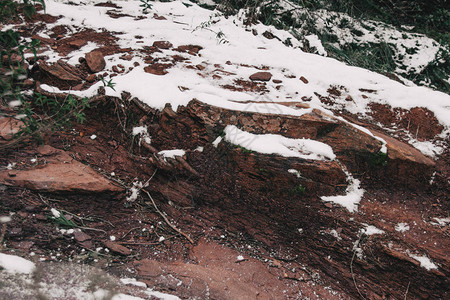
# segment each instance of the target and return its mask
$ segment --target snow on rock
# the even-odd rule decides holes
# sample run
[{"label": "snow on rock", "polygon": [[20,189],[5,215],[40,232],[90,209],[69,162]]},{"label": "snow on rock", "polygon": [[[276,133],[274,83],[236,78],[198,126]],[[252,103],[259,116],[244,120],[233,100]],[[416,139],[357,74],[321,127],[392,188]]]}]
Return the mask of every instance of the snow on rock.
[{"label": "snow on rock", "polygon": [[384,234],[385,232],[382,230],[372,225],[364,224],[362,224],[366,226],[365,227],[364,229],[361,229],[361,232],[366,235]]},{"label": "snow on rock", "polygon": [[224,129],[225,135],[225,140],[230,143],[258,153],[280,155],[284,157],[296,157],[305,159],[320,160],[328,159],[332,160],[336,158],[331,147],[324,143],[309,139],[293,139],[274,134],[254,134],[240,130],[235,125],[229,125]]},{"label": "snow on rock", "polygon": [[132,130],[132,135],[134,136],[139,135],[140,137],[139,145],[140,143],[141,145],[142,139],[145,143],[150,144],[151,144],[151,138],[147,130],[147,126],[145,124],[144,126],[134,127]]},{"label": "snow on rock", "polygon": [[321,200],[328,202],[332,202],[342,206],[349,210],[351,212],[357,211],[359,202],[360,202],[364,194],[365,190],[360,187],[360,180],[356,179],[347,171],[343,170],[347,176],[347,181],[349,184],[346,190],[346,195],[330,196],[321,196]]},{"label": "snow on rock", "polygon": [[158,299],[165,300],[180,300],[180,298],[174,295],[172,295],[156,291],[150,290],[152,289],[147,289],[147,291],[145,291],[146,294],[150,296],[155,297]]},{"label": "snow on rock", "polygon": [[447,226],[450,222],[450,218],[446,217],[448,218],[440,218],[434,217],[433,220],[437,222],[431,222],[432,225],[445,226]]},{"label": "snow on rock", "polygon": [[138,281],[134,278],[121,278],[120,280],[123,284],[128,285],[132,285],[141,287],[145,287],[146,289],[147,285],[147,284],[143,283],[145,282]]},{"label": "snow on rock", "polygon": [[160,155],[161,155],[165,158],[175,158],[175,156],[183,156],[187,153],[184,150],[180,149],[176,149],[172,150],[164,150],[157,153]]},{"label": "snow on rock", "polygon": [[13,255],[3,254],[5,253],[0,253],[0,267],[4,269],[4,271],[5,271],[12,274],[31,274],[35,269],[35,264],[32,262],[21,257]]},{"label": "snow on rock", "polygon": [[438,266],[431,261],[427,256],[422,256],[411,254],[409,253],[408,255],[412,258],[419,262],[421,267],[422,267],[429,271],[433,269],[438,269]]},{"label": "snow on rock", "polygon": [[402,223],[404,222],[396,224],[395,229],[396,231],[400,232],[404,232],[410,230],[410,226],[406,223]]}]

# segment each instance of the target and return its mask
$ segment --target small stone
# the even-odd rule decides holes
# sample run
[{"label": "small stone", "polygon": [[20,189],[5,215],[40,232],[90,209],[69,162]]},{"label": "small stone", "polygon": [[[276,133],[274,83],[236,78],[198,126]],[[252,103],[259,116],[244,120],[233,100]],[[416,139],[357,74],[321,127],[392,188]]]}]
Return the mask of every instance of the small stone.
[{"label": "small stone", "polygon": [[258,72],[251,75],[250,78],[253,81],[269,81],[271,79],[272,75],[270,72]]},{"label": "small stone", "polygon": [[88,66],[92,73],[96,73],[101,71],[105,68],[106,64],[103,54],[99,51],[97,49],[86,54],[85,58]]},{"label": "small stone", "polygon": [[307,84],[310,82],[303,76],[301,76],[300,79],[303,83]]},{"label": "small stone", "polygon": [[104,245],[112,251],[123,255],[129,255],[131,254],[131,250],[117,243],[110,241],[106,241],[105,240]]},{"label": "small stone", "polygon": [[73,40],[75,41],[70,41],[68,44],[72,47],[76,49],[78,49],[82,47],[87,44],[87,41],[83,40]]},{"label": "small stone", "polygon": [[169,49],[173,47],[173,44],[167,41],[155,41],[153,44],[153,46],[158,48],[161,49]]},{"label": "small stone", "polygon": [[74,233],[74,238],[79,242],[83,242],[91,239],[91,236],[90,236],[82,231],[80,230],[75,230]]},{"label": "small stone", "polygon": [[95,74],[91,74],[86,77],[86,81],[91,83],[95,82],[96,78],[96,75]]},{"label": "small stone", "polygon": [[275,84],[279,84],[282,83],[282,80],[277,79],[273,79],[273,81]]},{"label": "small stone", "polygon": [[324,205],[328,208],[332,208],[333,207],[332,203],[328,202],[324,203]]}]

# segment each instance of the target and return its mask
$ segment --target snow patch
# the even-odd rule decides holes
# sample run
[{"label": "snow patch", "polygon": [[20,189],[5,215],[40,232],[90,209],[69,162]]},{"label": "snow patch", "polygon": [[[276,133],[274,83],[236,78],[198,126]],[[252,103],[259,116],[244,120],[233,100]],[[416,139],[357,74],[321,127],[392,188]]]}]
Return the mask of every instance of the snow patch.
[{"label": "snow patch", "polygon": [[4,270],[2,271],[5,271],[11,274],[31,274],[35,269],[35,264],[32,262],[21,257],[13,255],[3,254],[5,253],[0,253],[0,265]]},{"label": "snow patch", "polygon": [[395,229],[396,231],[400,232],[404,232],[410,230],[410,226],[406,223],[402,223],[404,222],[396,224]]},{"label": "snow patch", "polygon": [[419,262],[420,262],[420,266],[424,268],[429,271],[433,269],[438,269],[438,266],[431,261],[427,256],[421,256],[408,253],[409,256]]},{"label": "snow patch", "polygon": [[349,184],[346,190],[346,195],[330,196],[321,196],[321,200],[328,202],[332,202],[342,206],[349,210],[350,212],[354,212],[358,210],[358,206],[364,194],[365,190],[360,187],[360,181],[354,178],[350,173],[343,169],[347,176],[347,181]]},{"label": "snow patch", "polygon": [[179,149],[176,149],[172,150],[164,150],[157,153],[165,158],[175,158],[175,156],[183,156],[187,153],[183,150]]},{"label": "snow patch", "polygon": [[235,125],[228,125],[225,129],[225,140],[232,144],[237,145],[249,150],[265,154],[273,154],[280,155],[284,157],[296,157],[305,159],[320,160],[328,159],[332,160],[336,157],[332,149],[329,145],[310,139],[293,139],[284,137],[280,135],[270,134],[254,134],[240,130]]},{"label": "snow patch", "polygon": [[361,230],[362,233],[369,236],[372,235],[379,234],[383,234],[386,232],[372,225],[364,224],[365,226],[365,228]]}]

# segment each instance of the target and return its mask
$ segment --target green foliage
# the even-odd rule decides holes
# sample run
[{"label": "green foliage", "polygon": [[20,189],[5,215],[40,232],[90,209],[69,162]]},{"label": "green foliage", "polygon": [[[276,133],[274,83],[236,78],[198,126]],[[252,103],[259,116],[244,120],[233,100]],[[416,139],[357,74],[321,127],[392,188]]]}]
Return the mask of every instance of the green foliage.
[{"label": "green foliage", "polygon": [[301,195],[306,193],[306,188],[300,184],[298,184],[298,185],[294,187],[294,188],[290,190],[290,194],[293,195]]},{"label": "green foliage", "polygon": [[142,7],[142,11],[144,14],[148,14],[149,12],[152,8],[152,3],[151,5],[150,0],[140,0],[140,3],[141,1],[140,7]]},{"label": "green foliage", "polygon": [[59,227],[72,228],[77,228],[78,226],[71,220],[67,220],[67,219],[62,212],[61,214],[60,212],[59,217],[51,217],[51,219],[55,221]]},{"label": "green foliage", "polygon": [[359,45],[354,43],[343,45],[340,50],[329,43],[325,43],[324,47],[331,56],[344,61],[350,65],[357,66],[381,73],[390,73],[395,71],[396,65],[393,57],[395,53],[388,44],[383,42],[378,44],[370,43],[363,45]]},{"label": "green foliage", "polygon": [[388,162],[388,156],[386,153],[382,152],[378,152],[376,153],[372,153],[370,156],[369,160],[369,164],[374,167],[382,167],[387,166]]},{"label": "green foliage", "polygon": [[75,121],[82,124],[86,119],[84,110],[90,106],[87,98],[79,99],[75,98],[71,95],[68,95],[63,101],[47,97],[36,92],[30,99],[23,99],[23,104],[20,113],[23,117],[22,120],[25,125],[17,134],[19,136],[31,136],[41,141],[41,134],[48,130],[55,130],[67,128]]},{"label": "green foliage", "polygon": [[105,79],[106,78],[100,77],[100,79],[102,82],[105,88],[108,87],[112,89],[114,91],[115,91],[115,87],[114,89],[115,84],[112,79],[107,80]]}]

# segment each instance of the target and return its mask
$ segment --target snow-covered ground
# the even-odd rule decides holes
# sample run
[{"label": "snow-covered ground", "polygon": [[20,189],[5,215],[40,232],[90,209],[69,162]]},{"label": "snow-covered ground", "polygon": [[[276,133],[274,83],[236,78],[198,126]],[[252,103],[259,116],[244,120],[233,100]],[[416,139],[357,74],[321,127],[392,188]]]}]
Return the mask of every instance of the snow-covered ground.
[{"label": "snow-covered ground", "polygon": [[[73,1],[79,5],[68,4],[64,1],[51,0],[47,2],[47,13],[64,16],[48,28],[64,24],[77,32],[76,26],[81,24],[85,27],[100,31],[105,29],[116,34],[120,46],[135,49],[136,54],[131,61],[125,61],[119,58],[119,54],[106,57],[107,63],[106,70],[111,71],[113,65],[120,63],[127,69],[137,61],[141,66],[114,77],[115,91],[107,89],[108,94],[119,96],[122,91],[127,91],[153,108],[162,109],[167,102],[175,109],[180,105],[185,105],[194,98],[209,104],[232,109],[265,112],[267,106],[247,105],[248,101],[256,102],[269,99],[276,102],[291,101],[302,101],[302,97],[311,98],[310,109],[295,109],[276,104],[269,106],[270,111],[283,114],[301,115],[315,108],[321,108],[329,113],[316,94],[326,95],[330,86],[344,86],[345,90],[337,102],[352,113],[366,114],[368,110],[367,105],[372,102],[408,109],[418,106],[430,109],[445,127],[445,133],[448,134],[450,123],[450,97],[443,93],[415,85],[407,86],[376,73],[356,67],[352,67],[333,59],[301,51],[299,42],[292,47],[287,47],[281,42],[288,37],[294,39],[290,33],[260,24],[247,27],[243,25],[243,14],[226,18],[216,11],[206,10],[191,2],[189,6],[180,1],[164,3],[154,2],[151,14],[144,15],[139,1],[114,1],[121,7],[119,11],[130,16],[112,19],[105,12],[111,8],[92,6],[98,1]],[[188,69],[184,63],[178,64],[168,70],[168,74],[161,76],[146,73],[143,69],[146,64],[138,50],[162,40],[170,41],[174,46],[191,44],[203,46],[200,56],[187,56],[191,65],[203,65],[206,69],[203,73],[214,72],[219,64],[225,76],[218,77],[199,75],[197,70]],[[223,88],[224,85],[234,85],[236,79],[248,80],[249,76],[266,65],[275,79],[282,80],[282,86],[277,89],[275,84],[267,84],[268,92],[262,97],[260,93],[233,91]],[[65,59],[75,62],[86,53],[95,48],[91,42],[78,51],[71,52]],[[99,82],[86,91],[72,93],[80,95],[92,96],[103,83]],[[169,49],[152,55],[162,58],[179,53]],[[267,30],[283,40],[267,39],[261,35]],[[44,53],[50,57],[49,61],[55,61],[60,58],[54,50]],[[364,96],[360,89],[377,91]],[[158,20],[152,17],[153,12],[167,20]],[[302,76],[308,80],[308,85],[298,80]],[[43,86],[50,91],[59,91],[53,87]],[[344,101],[349,95],[354,101]],[[139,35],[144,37],[138,41],[135,37]]]}]

